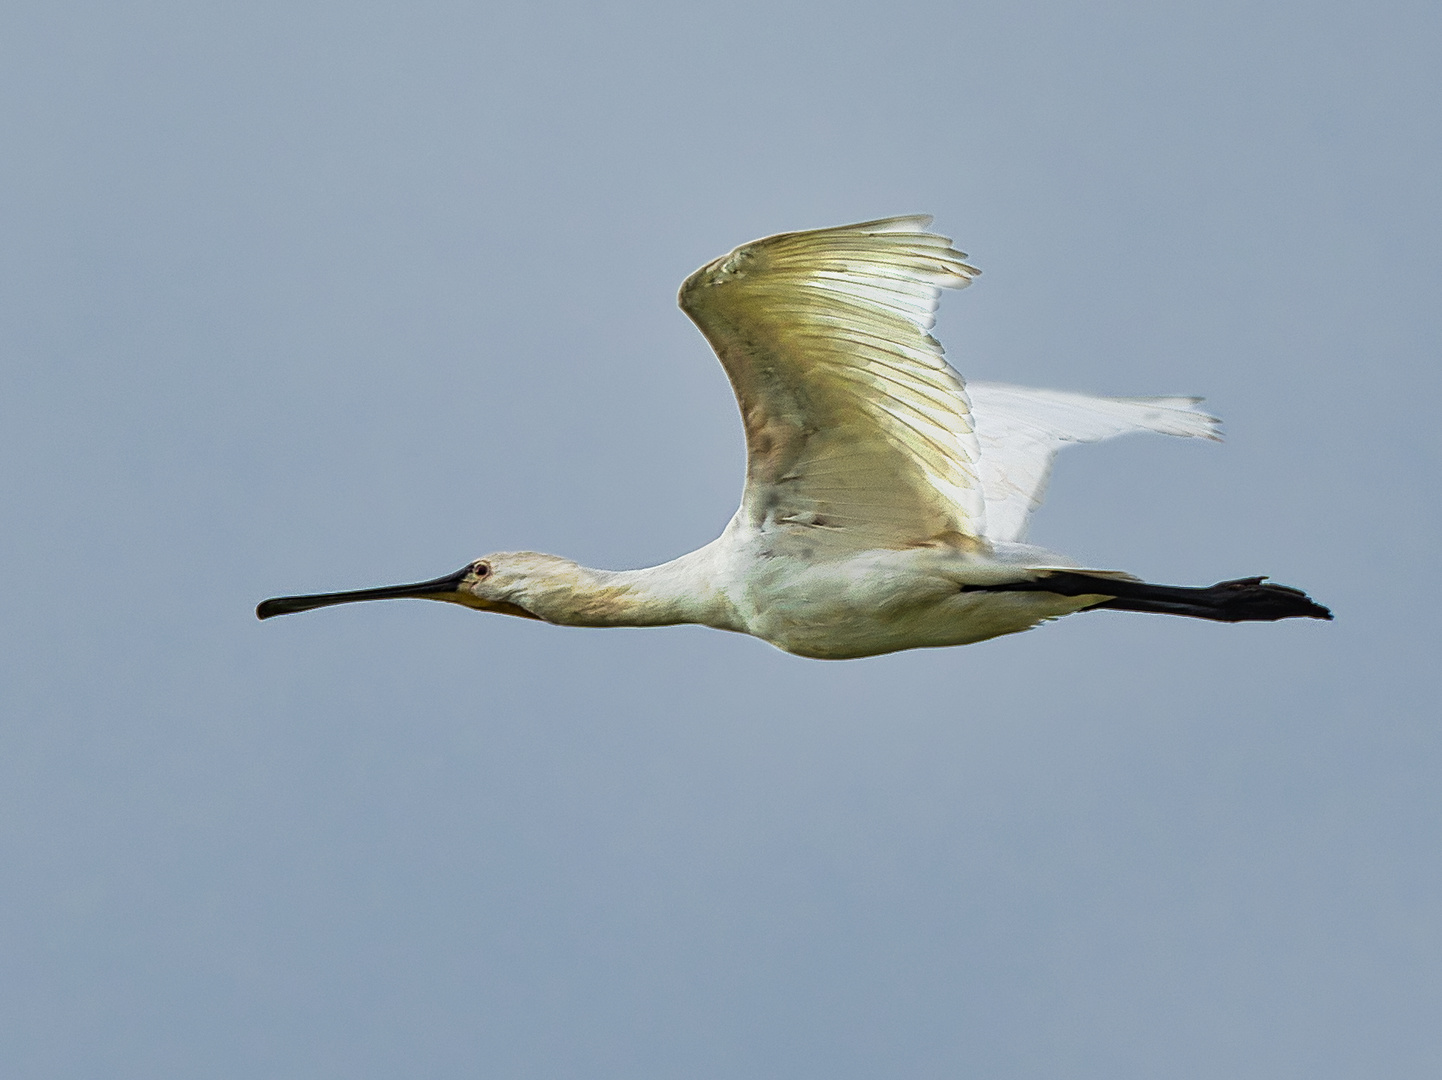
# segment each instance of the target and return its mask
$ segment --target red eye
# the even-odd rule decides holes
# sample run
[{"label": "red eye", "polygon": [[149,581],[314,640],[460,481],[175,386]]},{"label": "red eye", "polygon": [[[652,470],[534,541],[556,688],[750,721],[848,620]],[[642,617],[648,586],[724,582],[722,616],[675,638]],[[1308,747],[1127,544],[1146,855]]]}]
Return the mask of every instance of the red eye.
[{"label": "red eye", "polygon": [[486,562],[479,562],[474,565],[473,570],[474,574],[479,578],[483,578],[489,575],[491,568]]}]

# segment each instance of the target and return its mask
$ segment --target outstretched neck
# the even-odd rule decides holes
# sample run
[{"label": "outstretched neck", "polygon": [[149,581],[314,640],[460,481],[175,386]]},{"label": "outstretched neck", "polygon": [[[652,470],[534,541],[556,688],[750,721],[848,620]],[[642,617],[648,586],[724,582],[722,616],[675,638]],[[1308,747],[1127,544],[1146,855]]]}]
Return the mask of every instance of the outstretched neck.
[{"label": "outstretched neck", "polygon": [[615,571],[597,569],[571,564],[565,574],[552,576],[527,588],[522,605],[547,621],[562,625],[593,627],[638,627],[697,623],[721,629],[739,629],[734,612],[716,575],[715,559],[709,545],[670,562],[645,569]]}]

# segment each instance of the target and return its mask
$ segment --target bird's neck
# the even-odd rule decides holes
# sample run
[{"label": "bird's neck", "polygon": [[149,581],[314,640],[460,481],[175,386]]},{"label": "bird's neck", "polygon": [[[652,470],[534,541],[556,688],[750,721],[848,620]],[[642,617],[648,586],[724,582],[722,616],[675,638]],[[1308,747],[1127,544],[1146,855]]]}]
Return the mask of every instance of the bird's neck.
[{"label": "bird's neck", "polygon": [[710,545],[670,562],[645,569],[613,571],[576,565],[564,581],[553,579],[527,596],[524,606],[547,621],[563,625],[594,627],[637,627],[697,623],[722,629],[736,629],[736,617],[718,578]]}]

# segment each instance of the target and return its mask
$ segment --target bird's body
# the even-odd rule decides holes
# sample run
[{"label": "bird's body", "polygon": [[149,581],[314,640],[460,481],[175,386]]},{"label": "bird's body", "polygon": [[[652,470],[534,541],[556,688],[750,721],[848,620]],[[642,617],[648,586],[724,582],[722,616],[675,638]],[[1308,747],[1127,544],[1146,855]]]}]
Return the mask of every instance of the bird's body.
[{"label": "bird's body", "polygon": [[[1076,611],[1106,597],[1077,598],[1045,593],[1004,593],[965,589],[968,584],[998,579],[997,563],[946,547],[872,551],[837,560],[808,563],[788,559],[746,564],[747,547],[741,546],[733,588],[743,629],[791,653],[819,659],[846,659],[913,648],[961,645],[1030,628],[1041,621]],[[755,550],[765,543],[752,540]]]},{"label": "bird's body", "polygon": [[1087,570],[1023,541],[1027,516],[1040,503],[1054,454],[1062,446],[1137,431],[1216,438],[1216,422],[1190,398],[1111,398],[983,384],[965,386],[928,333],[941,287],[964,287],[977,273],[945,238],[924,231],[930,218],[911,217],[777,236],[748,244],[696,271],[681,288],[680,303],[715,348],[737,395],[747,439],[747,478],[741,506],[718,540],[662,566],[626,571],[591,570],[559,557],[528,552],[493,554],[441,579],[404,586],[267,600],[258,607],[260,618],[342,602],[412,596],[576,626],[651,626],[693,623],[750,634],[797,655],[827,659],[862,657],[910,648],[966,644],[1021,630],[1074,611],[1103,607],[1241,621],[1331,615],[1299,591],[1251,578],[1199,589],[1151,585],[1116,571]]}]

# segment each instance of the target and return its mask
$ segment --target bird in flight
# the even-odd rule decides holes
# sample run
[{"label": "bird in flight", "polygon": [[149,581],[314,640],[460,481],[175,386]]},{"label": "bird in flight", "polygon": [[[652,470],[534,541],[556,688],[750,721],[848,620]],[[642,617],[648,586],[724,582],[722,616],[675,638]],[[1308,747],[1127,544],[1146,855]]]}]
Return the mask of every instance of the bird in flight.
[{"label": "bird in flight", "polygon": [[342,603],[414,597],[571,626],[656,626],[694,623],[753,635],[796,655],[825,659],[857,658],[911,648],[963,645],[1018,631],[1076,611],[1113,610],[1180,615],[1225,622],[1333,617],[1301,591],[1254,576],[1203,587],[1158,586],[1116,570],[1089,569],[1023,540],[1029,514],[1039,505],[1056,451],[1069,443],[1094,442],[1134,431],[1217,439],[1217,422],[1188,397],[1104,397],[963,381],[930,333],[941,288],[965,288],[978,273],[948,239],[929,231],[930,216],[904,216],[827,229],[781,234],[745,244],[689,276],[678,301],[712,346],[733,385],[745,431],[747,462],[742,504],[717,540],[663,565],[624,571],[592,569],[553,555],[530,552],[493,553],[441,578],[406,585],[267,599],[256,608],[259,619]]}]

